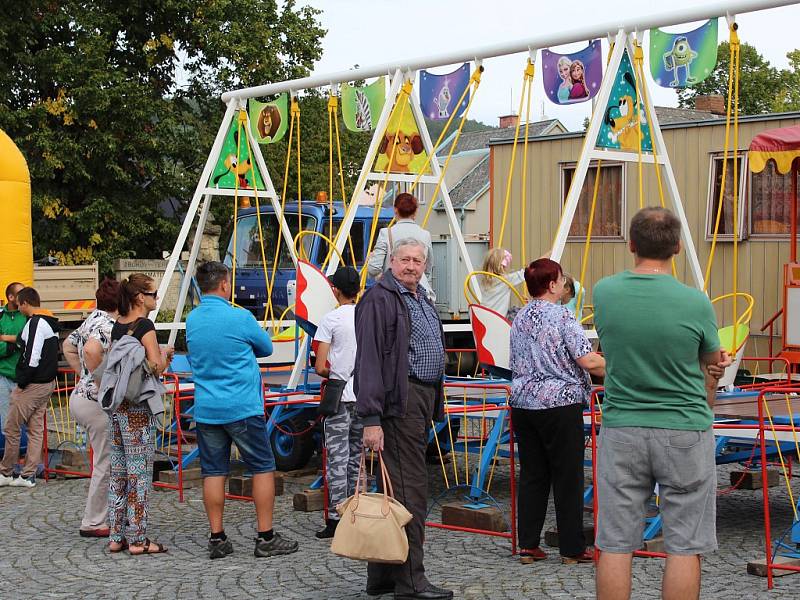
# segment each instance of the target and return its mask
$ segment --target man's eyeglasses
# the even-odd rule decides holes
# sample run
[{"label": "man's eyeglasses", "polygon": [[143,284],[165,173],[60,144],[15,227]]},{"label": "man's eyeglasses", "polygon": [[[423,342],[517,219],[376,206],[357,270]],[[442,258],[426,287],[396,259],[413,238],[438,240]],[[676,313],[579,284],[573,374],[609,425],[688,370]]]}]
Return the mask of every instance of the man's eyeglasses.
[{"label": "man's eyeglasses", "polygon": [[152,297],[154,299],[158,297],[158,293],[157,291],[153,292],[150,292],[142,291],[141,294]]}]

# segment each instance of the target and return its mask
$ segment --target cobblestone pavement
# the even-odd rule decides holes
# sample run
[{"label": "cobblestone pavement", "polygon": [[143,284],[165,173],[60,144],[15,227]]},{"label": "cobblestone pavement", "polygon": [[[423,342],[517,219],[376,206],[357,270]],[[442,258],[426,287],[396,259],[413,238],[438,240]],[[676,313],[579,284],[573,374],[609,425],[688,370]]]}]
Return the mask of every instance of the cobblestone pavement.
[{"label": "cobblestone pavement", "polygon": [[[234,556],[210,562],[205,551],[207,527],[199,490],[188,490],[185,503],[178,503],[176,491],[154,491],[148,535],[170,547],[167,555],[137,557],[108,554],[103,541],[80,538],[77,533],[87,486],[86,480],[40,482],[35,489],[0,488],[0,598],[7,600],[22,598],[247,598],[328,599],[365,598],[365,565],[331,555],[328,542],[315,539],[312,533],[321,526],[321,513],[293,512],[291,496],[304,484],[287,479],[286,494],[276,501],[276,531],[300,541],[300,552],[287,557],[260,559],[253,557],[254,514],[250,503],[229,501],[226,510],[226,531],[235,544]],[[593,565],[562,566],[554,549],[548,560],[525,567],[511,557],[509,542],[505,539],[428,529],[426,545],[426,568],[433,583],[454,589],[457,598],[482,599],[593,598]],[[703,564],[703,598],[800,598],[800,575],[778,578],[775,591],[767,592],[765,579],[746,575],[746,561],[763,556],[761,530],[761,492],[739,490],[718,497],[720,551],[708,557]],[[634,567],[634,598],[657,598],[663,563],[658,559],[636,559]],[[773,488],[773,531],[781,534],[792,520],[785,489]],[[508,489],[508,472],[496,474],[493,489]],[[441,470],[432,466],[429,474],[434,485],[441,480]],[[727,469],[720,469],[720,482],[728,481]],[[548,527],[555,521],[551,506]]]}]

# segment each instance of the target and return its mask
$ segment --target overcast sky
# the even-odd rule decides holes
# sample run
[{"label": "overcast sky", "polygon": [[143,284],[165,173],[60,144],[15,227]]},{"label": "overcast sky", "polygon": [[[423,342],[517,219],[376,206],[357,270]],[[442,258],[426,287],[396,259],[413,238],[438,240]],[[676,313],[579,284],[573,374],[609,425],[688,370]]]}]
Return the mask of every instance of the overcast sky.
[{"label": "overcast sky", "polygon": [[[652,1],[586,0],[557,1],[525,0],[300,0],[300,4],[310,4],[324,11],[319,18],[328,32],[323,41],[323,56],[316,66],[315,74],[349,69],[355,64],[367,66],[408,58],[472,48],[500,42],[538,36],[549,31],[562,32],[592,25],[662,12],[667,7],[678,9],[697,5],[697,0]],[[786,53],[800,46],[797,33],[800,22],[800,4],[742,15],[738,18],[740,39],[751,44],[775,67],[787,67]],[[484,60],[485,73],[469,116],[496,126],[498,116],[517,111],[526,54]],[[570,129],[578,129],[589,112],[589,103],[560,107],[546,100],[538,70],[533,87],[532,120],[538,120],[542,116],[559,119]],[[656,87],[648,73],[654,104],[676,107],[678,98],[673,90]],[[585,42],[555,48],[563,52],[578,50],[585,46]],[[727,40],[728,34],[724,19],[719,22],[719,40]],[[690,25],[664,28],[672,32],[693,29]],[[453,67],[432,70],[438,73],[448,73]],[[648,60],[647,39],[645,35],[645,64]]]}]

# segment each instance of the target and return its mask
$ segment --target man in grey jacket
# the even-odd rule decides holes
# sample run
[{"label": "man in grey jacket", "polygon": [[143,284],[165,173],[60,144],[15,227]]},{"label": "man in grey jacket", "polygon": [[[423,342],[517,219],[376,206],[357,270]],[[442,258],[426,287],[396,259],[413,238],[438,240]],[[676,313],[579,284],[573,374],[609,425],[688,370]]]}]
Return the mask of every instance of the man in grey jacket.
[{"label": "man in grey jacket", "polygon": [[442,326],[433,304],[419,286],[427,260],[427,247],[415,238],[395,240],[389,268],[356,306],[355,318],[357,349],[355,373],[356,409],[364,424],[364,445],[369,449],[381,451],[389,473],[396,498],[412,513],[413,518],[406,528],[409,545],[408,559],[402,565],[368,564],[367,594],[375,596],[394,592],[396,599],[447,600],[453,597],[452,592],[432,585],[426,578],[423,561],[423,544],[428,491],[425,452],[432,419],[442,420],[444,416],[442,386],[444,371],[444,339]]}]

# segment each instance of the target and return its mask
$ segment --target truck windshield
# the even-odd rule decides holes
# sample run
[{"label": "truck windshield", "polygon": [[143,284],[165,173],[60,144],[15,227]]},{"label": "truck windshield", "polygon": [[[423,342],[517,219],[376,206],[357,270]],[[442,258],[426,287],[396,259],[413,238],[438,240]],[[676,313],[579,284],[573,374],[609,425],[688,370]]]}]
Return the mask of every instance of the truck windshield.
[{"label": "truck windshield", "polygon": [[[249,215],[239,219],[236,234],[236,262],[238,268],[261,268],[262,264],[261,250],[259,244],[259,230],[256,215]],[[275,255],[275,248],[280,235],[280,230],[276,215],[261,213],[261,222],[264,250],[267,266],[271,268]],[[279,252],[278,268],[294,268],[286,242],[282,239]],[[298,234],[298,225],[297,214],[285,214],[293,238]],[[303,216],[303,230],[316,230],[316,218],[312,216]],[[308,257],[315,236],[305,236],[301,242]],[[232,266],[234,239],[232,235],[224,262]]]}]

